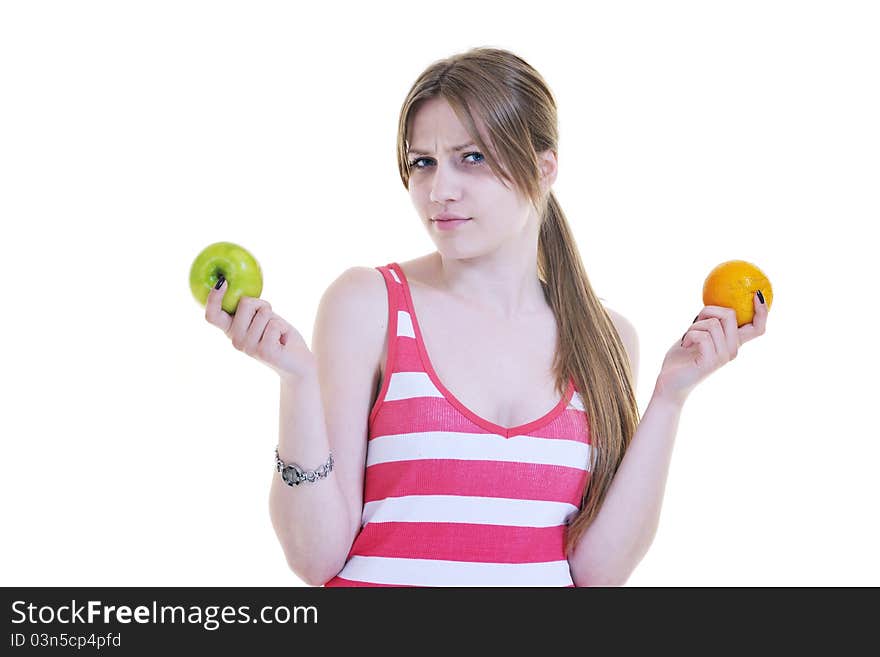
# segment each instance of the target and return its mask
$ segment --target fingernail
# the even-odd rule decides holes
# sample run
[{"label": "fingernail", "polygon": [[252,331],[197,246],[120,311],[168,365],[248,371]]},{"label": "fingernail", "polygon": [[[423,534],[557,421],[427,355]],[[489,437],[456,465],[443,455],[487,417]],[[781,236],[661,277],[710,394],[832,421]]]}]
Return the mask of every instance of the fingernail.
[{"label": "fingernail", "polygon": [[761,291],[762,290],[758,290],[757,293],[760,303],[763,304],[765,303],[765,300]]},{"label": "fingernail", "polygon": [[215,289],[219,290],[222,286],[225,281],[225,277],[221,274],[215,286]]}]

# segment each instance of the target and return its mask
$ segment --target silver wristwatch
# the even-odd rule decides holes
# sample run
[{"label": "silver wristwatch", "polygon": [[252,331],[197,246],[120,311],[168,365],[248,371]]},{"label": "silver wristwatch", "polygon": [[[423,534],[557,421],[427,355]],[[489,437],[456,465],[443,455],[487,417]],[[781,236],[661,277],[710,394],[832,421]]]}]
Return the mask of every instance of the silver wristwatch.
[{"label": "silver wristwatch", "polygon": [[331,452],[326,462],[315,470],[304,470],[296,464],[285,464],[280,458],[277,447],[276,446],[275,453],[276,471],[281,473],[282,478],[287,485],[294,486],[306,481],[311,482],[315,482],[316,480],[326,478],[333,467],[333,457]]}]

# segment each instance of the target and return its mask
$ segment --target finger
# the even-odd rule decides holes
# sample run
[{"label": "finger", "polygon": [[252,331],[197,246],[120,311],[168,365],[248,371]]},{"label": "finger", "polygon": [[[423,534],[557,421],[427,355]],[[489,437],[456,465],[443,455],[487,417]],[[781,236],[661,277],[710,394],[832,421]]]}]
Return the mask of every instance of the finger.
[{"label": "finger", "polygon": [[243,350],[248,354],[255,354],[267,325],[272,318],[273,314],[269,303],[266,303],[258,308],[250,325],[245,336]]},{"label": "finger", "polygon": [[739,333],[737,329],[737,322],[736,311],[732,308],[721,306],[705,306],[698,316],[702,318],[715,318],[720,322],[726,348],[724,352],[728,361],[736,357],[740,343],[741,345]]},{"label": "finger", "polygon": [[719,363],[725,363],[732,359],[731,353],[727,338],[725,334],[723,322],[719,317],[709,317],[706,321],[710,322],[709,326],[709,330],[713,340],[715,352]]},{"label": "finger", "polygon": [[257,355],[264,360],[268,361],[272,361],[281,344],[281,336],[283,328],[283,320],[275,314],[267,323],[261,339],[257,347]]},{"label": "finger", "polygon": [[698,364],[702,364],[708,362],[715,362],[715,351],[714,342],[709,332],[702,330],[696,330],[687,332],[684,341],[684,345],[686,349],[696,345],[699,353],[697,360]]},{"label": "finger", "polygon": [[709,336],[714,360],[721,362],[725,362],[729,360],[727,342],[719,319],[715,317],[709,317],[695,323],[688,332],[704,333]]},{"label": "finger", "polygon": [[279,318],[280,322],[281,332],[280,331],[279,341],[281,345],[287,345],[289,338],[295,329],[290,323],[283,319]]},{"label": "finger", "polygon": [[756,291],[753,300],[755,311],[754,317],[751,323],[739,327],[740,342],[744,343],[757,337],[764,334],[766,329],[766,324],[769,311],[766,304],[761,302]]},{"label": "finger", "polygon": [[247,332],[254,317],[261,306],[268,303],[261,299],[253,297],[242,296],[238,303],[228,335],[231,339],[236,349],[243,350],[244,348]]},{"label": "finger", "polygon": [[222,309],[221,304],[224,295],[228,287],[228,282],[222,278],[220,288],[215,287],[210,291],[206,302],[205,311],[206,320],[213,325],[218,327],[226,333],[233,322],[233,316]]},{"label": "finger", "polygon": [[[681,346],[684,346],[684,339],[687,334],[687,330],[683,335],[681,339]],[[699,318],[699,314],[692,320],[692,326]]]}]

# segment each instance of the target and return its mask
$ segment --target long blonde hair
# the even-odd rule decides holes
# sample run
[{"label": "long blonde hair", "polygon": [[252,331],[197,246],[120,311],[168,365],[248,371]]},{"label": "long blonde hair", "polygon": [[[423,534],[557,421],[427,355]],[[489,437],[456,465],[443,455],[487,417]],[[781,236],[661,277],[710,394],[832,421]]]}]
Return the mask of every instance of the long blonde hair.
[{"label": "long blonde hair", "polygon": [[[410,120],[425,100],[441,97],[450,104],[498,178],[524,192],[542,219],[538,248],[538,273],[559,328],[559,345],[552,364],[557,390],[562,395],[571,376],[583,399],[588,420],[591,445],[590,476],[577,514],[568,523],[565,548],[568,555],[596,515],[640,420],[628,355],[610,318],[590,284],[567,220],[552,190],[541,195],[538,153],[558,150],[557,103],[542,76],[523,59],[505,49],[475,48],[430,64],[416,80],[405,99],[400,112],[397,146],[399,172],[405,188],[409,189],[410,168],[407,150],[410,145]],[[473,117],[479,116],[488,133],[489,143],[483,141]]]}]

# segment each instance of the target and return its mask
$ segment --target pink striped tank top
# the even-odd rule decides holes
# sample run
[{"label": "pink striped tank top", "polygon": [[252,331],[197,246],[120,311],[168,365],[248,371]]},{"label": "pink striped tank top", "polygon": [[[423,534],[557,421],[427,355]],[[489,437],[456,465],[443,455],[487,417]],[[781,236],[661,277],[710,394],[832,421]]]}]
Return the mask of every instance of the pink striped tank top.
[{"label": "pink striped tank top", "polygon": [[389,297],[388,344],[384,381],[369,416],[362,525],[341,572],[324,586],[574,586],[563,548],[567,522],[577,511],[589,474],[589,426],[581,397],[570,378],[565,395],[556,406],[540,418],[519,426],[506,428],[482,418],[463,405],[439,380],[428,356],[414,309],[407,279],[397,262],[378,268],[385,279]]}]

